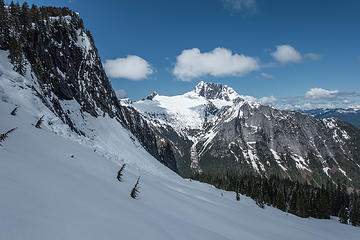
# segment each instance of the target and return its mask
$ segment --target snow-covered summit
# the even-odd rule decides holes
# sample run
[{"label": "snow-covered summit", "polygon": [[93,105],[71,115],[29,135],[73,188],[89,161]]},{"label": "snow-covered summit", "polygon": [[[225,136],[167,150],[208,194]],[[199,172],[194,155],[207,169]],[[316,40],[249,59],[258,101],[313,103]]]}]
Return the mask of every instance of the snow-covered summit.
[{"label": "snow-covered summit", "polygon": [[147,100],[151,100],[156,96],[159,94],[155,91],[153,92],[146,97]]}]

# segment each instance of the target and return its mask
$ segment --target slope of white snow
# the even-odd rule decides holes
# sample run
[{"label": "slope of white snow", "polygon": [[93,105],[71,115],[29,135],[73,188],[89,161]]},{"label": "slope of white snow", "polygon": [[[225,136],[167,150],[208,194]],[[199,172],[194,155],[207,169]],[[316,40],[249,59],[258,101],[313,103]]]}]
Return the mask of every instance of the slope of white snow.
[{"label": "slope of white snow", "polygon": [[[327,220],[303,219],[270,207],[261,210],[250,198],[242,196],[240,202],[235,201],[235,194],[216,189],[210,185],[183,179],[161,164],[143,149],[130,133],[114,120],[108,117],[100,117],[96,119],[86,115],[84,120],[80,115],[76,123],[82,131],[86,131],[87,137],[81,137],[75,134],[46,108],[39,99],[32,94],[31,86],[35,84],[28,76],[24,78],[10,70],[7,60],[0,57],[0,134],[16,126],[17,128],[0,147],[0,239],[53,239],[152,239],[156,240],[183,239],[255,239],[327,239],[359,239],[360,229],[338,223],[336,219]],[[140,175],[140,197],[135,200],[130,198],[129,193]],[[76,119],[78,105],[72,101],[62,102],[72,113],[72,119]],[[127,163],[121,184],[116,179],[116,173],[124,162]],[[33,125],[43,114],[45,120],[41,129],[36,129]],[[9,115],[16,105],[20,106],[16,116]]]},{"label": "slope of white snow", "polygon": [[151,96],[151,99],[146,99],[131,103],[122,102],[123,104],[132,106],[139,111],[142,115],[151,120],[155,120],[160,124],[166,124],[171,126],[180,134],[187,135],[186,130],[197,129],[202,129],[205,123],[212,120],[214,116],[211,112],[211,107],[218,109],[220,109],[234,105],[234,102],[240,97],[231,87],[224,86],[221,94],[217,98],[209,99],[200,95],[200,89],[204,87],[206,91],[206,84],[201,81],[195,88],[194,90],[181,95],[171,96],[166,96],[155,94]]},{"label": "slope of white snow", "polygon": [[173,96],[164,96],[158,95],[154,96],[152,100],[144,100],[133,103],[134,107],[146,116],[154,114],[158,116],[162,120],[171,124],[177,129],[185,129],[183,128],[197,129],[201,128],[204,122],[204,118],[203,111],[206,106],[209,102],[204,98],[199,96],[193,92],[189,92],[183,95]]}]

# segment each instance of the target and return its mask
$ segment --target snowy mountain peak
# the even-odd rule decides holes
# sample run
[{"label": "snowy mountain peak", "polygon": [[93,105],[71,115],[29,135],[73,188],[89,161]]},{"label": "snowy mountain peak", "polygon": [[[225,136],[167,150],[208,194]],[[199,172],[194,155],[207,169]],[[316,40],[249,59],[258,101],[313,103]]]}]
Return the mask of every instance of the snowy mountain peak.
[{"label": "snowy mountain peak", "polygon": [[236,91],[226,85],[223,85],[219,83],[213,83],[201,81],[195,87],[193,91],[194,92],[198,94],[198,95],[206,98],[207,99],[219,99],[229,101],[233,101],[238,98],[240,97]]},{"label": "snowy mountain peak", "polygon": [[153,92],[145,98],[148,100],[151,100],[156,96],[159,94],[155,91]]}]

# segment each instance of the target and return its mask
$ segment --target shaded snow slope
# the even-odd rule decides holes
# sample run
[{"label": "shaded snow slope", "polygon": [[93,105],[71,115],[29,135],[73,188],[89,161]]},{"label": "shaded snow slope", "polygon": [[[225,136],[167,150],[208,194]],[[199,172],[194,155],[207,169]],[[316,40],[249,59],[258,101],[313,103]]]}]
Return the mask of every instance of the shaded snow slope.
[{"label": "shaded snow slope", "polygon": [[[174,239],[314,239],[359,239],[360,229],[338,223],[336,219],[327,220],[303,219],[270,207],[261,210],[250,198],[242,196],[240,202],[235,201],[235,194],[216,189],[210,185],[182,179],[146,152],[130,132],[108,116],[95,118],[89,115],[80,115],[78,111],[79,106],[73,101],[62,101],[63,107],[69,111],[76,125],[85,133],[86,137],[75,134],[59,119],[33,94],[32,87],[36,89],[36,81],[32,81],[29,75],[25,78],[9,70],[5,58],[0,61],[0,132],[2,133],[14,127],[18,127],[0,147],[0,239],[145,239],[163,240]],[[140,195],[138,200],[131,199],[129,193],[140,175]],[[128,163],[121,184],[116,179],[116,173],[124,162]],[[44,122],[40,130],[32,125],[44,114]],[[16,116],[9,115],[15,106],[20,106]]]}]

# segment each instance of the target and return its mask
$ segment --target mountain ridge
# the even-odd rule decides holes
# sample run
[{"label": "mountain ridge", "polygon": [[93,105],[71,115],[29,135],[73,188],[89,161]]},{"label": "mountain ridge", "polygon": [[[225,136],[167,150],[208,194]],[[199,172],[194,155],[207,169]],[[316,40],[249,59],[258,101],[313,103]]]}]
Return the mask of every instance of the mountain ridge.
[{"label": "mountain ridge", "polygon": [[173,147],[180,171],[185,176],[190,176],[195,172],[226,171],[227,168],[253,172],[267,176],[275,174],[295,180],[305,181],[320,186],[331,179],[345,181],[350,185],[359,186],[358,170],[360,166],[358,150],[350,146],[351,141],[358,138],[359,130],[348,124],[334,118],[319,120],[312,116],[294,111],[279,110],[273,107],[262,105],[257,102],[243,98],[231,88],[218,83],[208,83],[201,81],[191,91],[181,95],[171,96],[157,95],[150,99],[144,99],[130,104],[142,114],[158,135],[168,138]]}]

